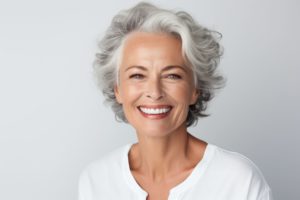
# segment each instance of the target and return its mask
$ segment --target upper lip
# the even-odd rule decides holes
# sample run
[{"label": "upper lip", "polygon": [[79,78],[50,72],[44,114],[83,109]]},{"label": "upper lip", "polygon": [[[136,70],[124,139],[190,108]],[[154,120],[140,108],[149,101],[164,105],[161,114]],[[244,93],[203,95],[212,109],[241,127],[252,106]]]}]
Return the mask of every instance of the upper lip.
[{"label": "upper lip", "polygon": [[166,108],[170,108],[173,106],[167,105],[141,105],[137,107],[140,107],[152,109],[157,109]]}]

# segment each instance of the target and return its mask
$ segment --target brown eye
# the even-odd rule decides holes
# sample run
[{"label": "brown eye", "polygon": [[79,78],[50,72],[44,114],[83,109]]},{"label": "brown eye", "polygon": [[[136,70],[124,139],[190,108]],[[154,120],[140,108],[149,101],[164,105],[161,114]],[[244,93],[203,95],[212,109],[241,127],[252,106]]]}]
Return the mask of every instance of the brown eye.
[{"label": "brown eye", "polygon": [[133,74],[128,77],[131,79],[143,79],[144,77],[144,75],[140,74]]},{"label": "brown eye", "polygon": [[169,79],[173,79],[176,80],[177,79],[181,79],[181,76],[177,74],[171,74],[167,75],[168,80]]}]

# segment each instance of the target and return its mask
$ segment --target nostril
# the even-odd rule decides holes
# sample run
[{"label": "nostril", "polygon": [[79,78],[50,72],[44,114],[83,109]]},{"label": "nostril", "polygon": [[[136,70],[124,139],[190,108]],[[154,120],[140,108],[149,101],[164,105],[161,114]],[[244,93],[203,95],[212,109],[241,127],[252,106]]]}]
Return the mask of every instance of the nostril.
[{"label": "nostril", "polygon": [[163,98],[165,96],[161,93],[149,93],[145,96],[147,97],[154,100],[158,100]]}]

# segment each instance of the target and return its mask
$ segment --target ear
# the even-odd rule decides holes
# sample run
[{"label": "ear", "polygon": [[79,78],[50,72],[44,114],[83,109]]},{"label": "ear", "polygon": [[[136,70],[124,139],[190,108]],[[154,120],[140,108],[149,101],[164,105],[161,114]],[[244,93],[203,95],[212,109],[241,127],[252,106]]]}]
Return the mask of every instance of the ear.
[{"label": "ear", "polygon": [[114,92],[116,99],[119,104],[122,104],[122,99],[120,94],[119,87],[120,86],[116,85],[114,87]]},{"label": "ear", "polygon": [[200,90],[196,89],[194,89],[192,96],[190,105],[194,105],[197,101],[200,94]]}]

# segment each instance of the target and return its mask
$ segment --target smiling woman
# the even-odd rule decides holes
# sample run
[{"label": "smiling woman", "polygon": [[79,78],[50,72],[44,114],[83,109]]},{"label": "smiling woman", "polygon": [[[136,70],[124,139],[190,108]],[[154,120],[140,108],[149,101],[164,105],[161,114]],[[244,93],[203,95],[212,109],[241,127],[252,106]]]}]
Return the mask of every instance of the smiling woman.
[{"label": "smiling woman", "polygon": [[95,64],[95,71],[101,88],[106,99],[111,105],[117,117],[133,126],[137,134],[138,142],[121,147],[89,165],[82,173],[79,185],[79,200],[114,199],[136,199],[147,200],[166,199],[173,200],[178,199],[193,200],[198,199],[213,200],[218,199],[227,200],[271,200],[271,190],[258,168],[248,159],[240,154],[227,151],[197,138],[187,132],[187,127],[197,122],[198,118],[205,116],[204,112],[208,102],[213,96],[214,90],[222,86],[223,78],[215,72],[221,53],[219,44],[216,38],[215,33],[197,24],[187,12],[174,12],[158,8],[146,3],[141,3],[130,9],[120,12],[113,20],[104,38],[100,43],[100,49]]}]

